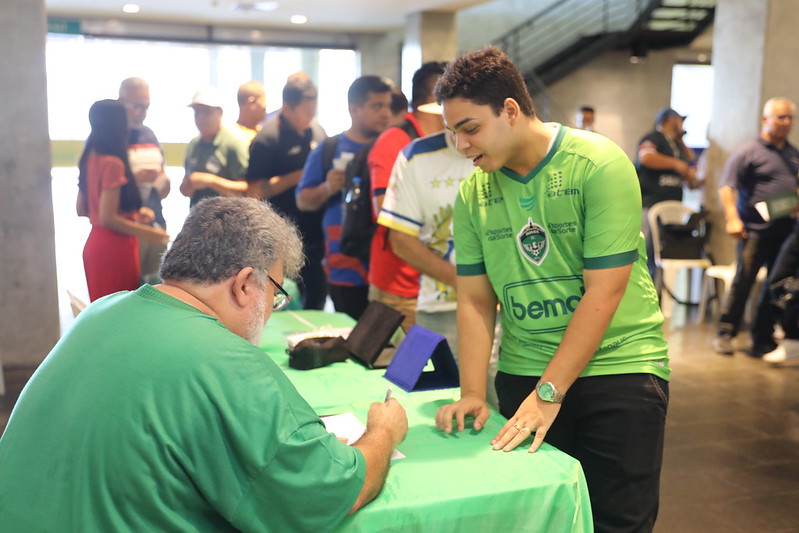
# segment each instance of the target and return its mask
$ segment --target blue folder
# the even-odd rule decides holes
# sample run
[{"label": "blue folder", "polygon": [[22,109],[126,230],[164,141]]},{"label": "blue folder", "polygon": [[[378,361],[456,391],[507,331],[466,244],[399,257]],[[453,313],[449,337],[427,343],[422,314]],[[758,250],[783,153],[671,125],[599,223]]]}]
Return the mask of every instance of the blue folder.
[{"label": "blue folder", "polygon": [[[459,387],[459,376],[457,364],[445,337],[419,325],[415,325],[410,328],[395,354],[385,373],[384,377],[407,392]],[[429,359],[433,362],[434,370],[425,372],[424,369]]]}]

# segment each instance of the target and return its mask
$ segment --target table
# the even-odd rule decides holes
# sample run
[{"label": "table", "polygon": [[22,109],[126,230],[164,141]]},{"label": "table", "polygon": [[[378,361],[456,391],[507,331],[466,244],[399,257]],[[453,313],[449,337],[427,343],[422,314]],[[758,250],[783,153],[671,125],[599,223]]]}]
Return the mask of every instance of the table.
[{"label": "table", "polygon": [[[458,533],[497,531],[565,533],[593,531],[589,497],[583,473],[578,461],[547,444],[534,454],[529,454],[525,445],[511,452],[492,451],[489,442],[506,420],[494,411],[481,432],[468,429],[461,433],[446,435],[435,427],[433,421],[435,413],[440,406],[459,397],[458,389],[406,393],[394,385],[393,396],[406,408],[409,424],[408,437],[397,447],[407,458],[393,461],[382,493],[372,502],[353,515],[349,515],[334,531],[373,533],[392,531]],[[389,383],[383,376],[384,370],[369,370],[357,363],[348,361],[309,371],[298,371],[288,367],[285,335],[308,330],[308,322],[316,326],[347,327],[354,323],[348,316],[318,311],[274,312],[266,327],[260,345],[289,377],[298,390],[320,416],[351,411],[365,423],[367,410],[373,401],[382,401]]]}]

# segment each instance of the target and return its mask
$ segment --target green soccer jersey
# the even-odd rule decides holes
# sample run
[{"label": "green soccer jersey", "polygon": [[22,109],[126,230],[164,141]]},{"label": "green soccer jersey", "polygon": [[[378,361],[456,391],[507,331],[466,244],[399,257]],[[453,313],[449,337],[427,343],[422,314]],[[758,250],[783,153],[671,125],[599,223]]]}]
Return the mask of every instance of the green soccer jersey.
[{"label": "green soccer jersey", "polygon": [[599,269],[634,264],[626,291],[596,353],[580,376],[650,373],[667,380],[670,372],[657,295],[647,270],[644,239],[641,233],[641,194],[634,167],[621,149],[608,139],[600,135],[553,124],[557,131],[546,157],[525,177],[506,168],[489,174],[477,168],[461,186],[455,209],[454,228],[458,275],[487,275],[501,304],[502,336],[499,370],[510,374],[540,376],[556,351],[568,324],[585,291],[583,273],[585,269]]}]

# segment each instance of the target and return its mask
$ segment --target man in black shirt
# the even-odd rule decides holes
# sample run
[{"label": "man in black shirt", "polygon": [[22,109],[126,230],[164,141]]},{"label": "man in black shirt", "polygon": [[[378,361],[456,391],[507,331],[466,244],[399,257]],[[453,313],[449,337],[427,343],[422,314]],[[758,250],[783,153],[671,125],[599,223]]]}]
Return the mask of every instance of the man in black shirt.
[{"label": "man in black shirt", "polygon": [[301,279],[299,285],[305,309],[323,309],[327,294],[326,280],[321,262],[324,255],[324,237],[322,229],[323,210],[301,213],[296,206],[295,190],[309,152],[328,136],[315,120],[317,104],[317,89],[310,77],[303,72],[290,75],[283,90],[283,103],[280,112],[267,122],[251,143],[249,167],[246,176],[248,183],[248,194],[268,201],[279,212],[294,222],[301,230],[307,260],[300,273]]},{"label": "man in black shirt", "polygon": [[667,107],[659,110],[656,116],[655,129],[647,134],[639,141],[635,165],[637,170],[642,192],[642,230],[645,236],[650,275],[654,276],[655,271],[654,256],[654,246],[648,220],[648,210],[656,203],[667,200],[682,201],[683,189],[683,180],[687,181],[689,187],[693,189],[701,185],[696,179],[695,169],[689,165],[695,158],[693,151],[683,143],[683,122],[686,117]]}]

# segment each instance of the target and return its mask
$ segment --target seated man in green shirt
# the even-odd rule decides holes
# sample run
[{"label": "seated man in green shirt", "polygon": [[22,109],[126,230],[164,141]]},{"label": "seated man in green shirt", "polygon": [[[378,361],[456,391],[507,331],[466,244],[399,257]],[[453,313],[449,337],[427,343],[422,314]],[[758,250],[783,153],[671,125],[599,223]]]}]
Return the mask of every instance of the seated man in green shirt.
[{"label": "seated man in green shirt", "polygon": [[479,431],[490,414],[486,404],[486,379],[498,301],[501,305],[502,339],[495,383],[501,414],[509,420],[491,442],[493,449],[510,451],[534,435],[529,451],[534,453],[544,440],[579,460],[585,472],[597,532],[651,532],[656,515],[670,372],[657,295],[646,268],[646,257],[641,227],[641,194],[634,168],[622,149],[601,135],[539,120],[520,72],[500,50],[490,47],[461,57],[450,63],[436,86],[436,95],[457,147],[477,168],[461,185],[454,209],[454,235],[456,256],[461,399],[438,410],[435,423],[445,432],[464,429],[464,415],[474,416],[473,427]]},{"label": "seated man in green shirt", "polygon": [[163,284],[110,295],[87,308],[38,369],[22,393],[0,442],[0,531],[272,531],[277,532],[326,531],[379,494],[387,473],[390,454],[408,431],[404,409],[394,399],[371,405],[365,435],[350,448],[331,434],[277,366],[256,345],[272,310],[284,307],[288,299],[281,285],[285,276],[296,275],[303,261],[298,230],[264,203],[252,199],[215,197],[201,202],[192,211],[160,267]]}]

